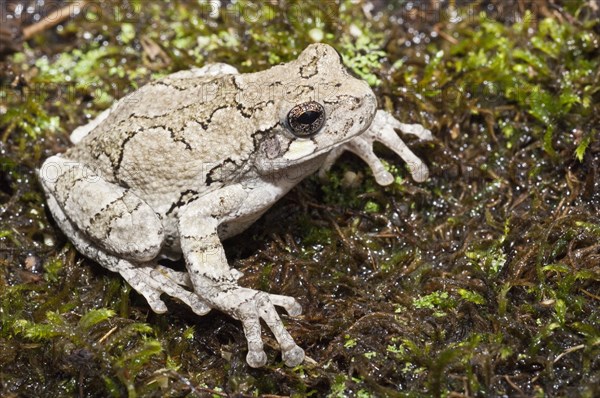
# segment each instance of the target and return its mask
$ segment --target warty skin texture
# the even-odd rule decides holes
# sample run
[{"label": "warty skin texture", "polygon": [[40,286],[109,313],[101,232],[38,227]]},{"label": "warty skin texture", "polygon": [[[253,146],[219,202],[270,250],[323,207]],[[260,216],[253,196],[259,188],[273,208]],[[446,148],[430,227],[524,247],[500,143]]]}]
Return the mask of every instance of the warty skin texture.
[{"label": "warty skin texture", "polygon": [[[221,241],[244,230],[303,178],[320,169],[324,174],[344,150],[351,150],[369,164],[377,181],[384,186],[394,181],[373,152],[372,143],[379,140],[408,162],[415,181],[427,179],[427,168],[404,144],[393,130],[398,129],[426,140],[431,138],[430,132],[419,125],[402,124],[386,112],[378,110],[375,95],[366,83],[348,74],[337,52],[329,45],[315,44],[305,49],[296,60],[256,73],[240,74],[231,66],[218,64],[176,73],[150,83],[120,100],[90,123],[75,130],[71,137],[76,145],[63,154],[48,158],[40,168],[39,177],[46,194],[48,207],[60,227],[80,252],[109,270],[120,273],[131,286],[146,298],[154,311],[160,313],[168,311],[160,296],[165,293],[184,302],[200,316],[216,308],[241,321],[248,341],[247,363],[258,368],[266,363],[259,319],[263,319],[279,343],[285,365],[296,366],[304,360],[304,353],[286,330],[274,306],[281,306],[291,315],[300,315],[301,307],[294,298],[271,294],[239,286],[237,281],[241,274],[228,266]],[[187,272],[176,272],[157,263],[162,257],[175,258],[184,257]]]}]

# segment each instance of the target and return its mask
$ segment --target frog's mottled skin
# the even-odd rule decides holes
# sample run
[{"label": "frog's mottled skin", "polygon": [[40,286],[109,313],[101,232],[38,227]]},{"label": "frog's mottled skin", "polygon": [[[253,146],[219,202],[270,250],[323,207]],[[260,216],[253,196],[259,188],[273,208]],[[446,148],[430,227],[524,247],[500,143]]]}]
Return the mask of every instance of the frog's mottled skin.
[{"label": "frog's mottled skin", "polygon": [[[244,230],[303,178],[319,169],[327,170],[344,149],[354,151],[370,165],[378,182],[387,185],[393,181],[372,151],[372,142],[376,140],[391,148],[407,161],[415,179],[421,181],[427,178],[427,169],[396,135],[395,128],[429,140],[430,132],[417,125],[404,125],[385,112],[377,110],[376,96],[366,83],[349,75],[332,47],[322,44],[308,46],[296,60],[258,73],[240,74],[230,66],[218,64],[173,74],[145,86],[122,99],[92,122],[74,131],[71,137],[76,145],[63,154],[48,158],[39,171],[49,208],[58,224],[80,252],[108,269],[121,274],[135,290],[144,295],[155,313],[168,311],[160,296],[165,293],[186,303],[199,315],[218,309],[241,321],[248,341],[247,363],[256,368],[267,363],[261,336],[260,318],[264,320],[279,342],[285,363],[292,367],[304,361],[304,354],[286,330],[273,306],[281,306],[291,315],[299,315],[302,309],[294,298],[266,293],[239,286],[237,280],[241,274],[229,267],[220,241]],[[310,123],[316,115],[324,116],[323,126],[312,135],[298,135],[288,120],[288,115],[295,106],[308,103],[315,109],[324,109],[324,114],[305,114]],[[156,263],[162,257],[178,258],[182,253],[188,272],[177,272]]]}]

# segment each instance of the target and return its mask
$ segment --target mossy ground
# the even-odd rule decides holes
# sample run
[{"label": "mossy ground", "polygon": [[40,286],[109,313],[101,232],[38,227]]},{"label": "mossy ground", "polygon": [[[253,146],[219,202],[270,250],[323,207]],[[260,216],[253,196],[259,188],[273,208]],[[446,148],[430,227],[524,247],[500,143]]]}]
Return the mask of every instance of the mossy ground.
[{"label": "mossy ground", "polygon": [[[168,1],[91,2],[80,16],[32,38],[20,52],[0,61],[0,180],[0,396],[351,396],[363,397],[432,396],[461,397],[481,396],[592,397],[600,395],[600,59],[599,16],[595,1],[514,1],[393,3],[309,2],[270,5],[265,2],[239,2],[212,15],[214,2]],[[314,177],[303,182],[248,231],[225,244],[232,264],[245,273],[243,285],[299,298],[305,311],[301,318],[284,317],[288,328],[311,360],[293,370],[283,366],[274,340],[265,334],[270,365],[258,370],[245,365],[245,341],[240,324],[217,312],[199,319],[181,304],[169,301],[170,313],[158,316],[122,279],[76,253],[50,219],[34,171],[46,156],[66,149],[68,133],[130,91],[159,75],[208,62],[227,62],[247,73],[293,58],[314,39],[335,45],[351,68],[374,86],[383,107],[405,122],[424,123],[436,136],[434,143],[409,142],[430,167],[432,177],[424,184],[413,183],[397,157],[380,148],[398,182],[388,188],[377,187],[364,164],[347,154],[324,182]]]}]

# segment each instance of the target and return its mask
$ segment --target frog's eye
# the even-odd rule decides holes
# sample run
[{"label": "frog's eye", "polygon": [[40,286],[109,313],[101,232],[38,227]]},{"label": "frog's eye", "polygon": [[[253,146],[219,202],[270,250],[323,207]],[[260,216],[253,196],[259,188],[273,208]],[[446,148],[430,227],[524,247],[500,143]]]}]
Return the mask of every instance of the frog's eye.
[{"label": "frog's eye", "polygon": [[294,106],[289,112],[287,116],[287,121],[294,135],[301,138],[310,137],[319,131],[325,122],[325,109],[319,102],[311,101]]}]

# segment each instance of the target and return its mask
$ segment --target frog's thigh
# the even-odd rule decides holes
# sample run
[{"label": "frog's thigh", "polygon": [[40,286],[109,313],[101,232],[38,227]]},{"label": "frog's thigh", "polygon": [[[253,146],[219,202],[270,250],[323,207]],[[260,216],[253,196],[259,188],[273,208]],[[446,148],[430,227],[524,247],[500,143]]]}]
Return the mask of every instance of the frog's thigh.
[{"label": "frog's thigh", "polygon": [[137,265],[118,257],[105,253],[92,242],[87,239],[69,220],[53,196],[49,196],[47,202],[55,220],[62,230],[80,253],[94,260],[108,270],[119,273],[136,291],[145,297],[153,311],[157,313],[163,313],[167,311],[167,307],[160,298],[161,294],[165,293],[184,302],[197,314],[203,315],[211,310],[196,294],[187,290],[181,285],[188,283],[186,276],[156,264],[148,263]]},{"label": "frog's thigh", "polygon": [[54,156],[47,159],[40,170],[39,176],[46,193],[54,198],[57,204],[75,228],[101,249],[118,257],[138,262],[147,261],[157,256],[162,246],[164,234],[161,220],[151,207],[131,191],[107,181],[84,165],[58,156]]}]

